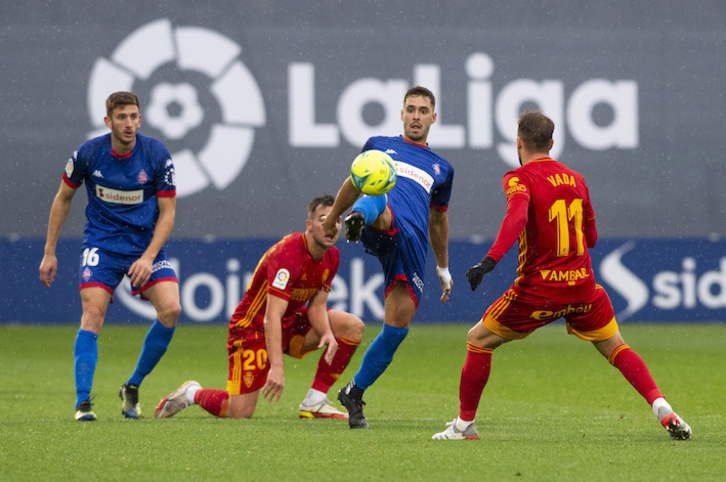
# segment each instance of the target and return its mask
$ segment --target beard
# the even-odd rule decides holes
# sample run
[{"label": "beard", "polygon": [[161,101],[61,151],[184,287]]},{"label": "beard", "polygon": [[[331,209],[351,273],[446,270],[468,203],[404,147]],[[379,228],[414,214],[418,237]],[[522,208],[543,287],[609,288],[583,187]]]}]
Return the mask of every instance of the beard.
[{"label": "beard", "polygon": [[407,136],[410,140],[421,143],[425,142],[427,138],[428,131],[429,130],[421,128],[417,133],[412,132],[410,128],[407,131]]}]

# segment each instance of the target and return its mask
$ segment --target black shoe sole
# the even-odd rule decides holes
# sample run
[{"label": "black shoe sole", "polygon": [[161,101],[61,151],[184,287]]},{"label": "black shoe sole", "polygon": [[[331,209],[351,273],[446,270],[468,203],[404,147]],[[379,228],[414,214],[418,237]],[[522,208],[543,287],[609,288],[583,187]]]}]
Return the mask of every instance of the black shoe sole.
[{"label": "black shoe sole", "polygon": [[351,214],[345,220],[345,234],[346,240],[356,242],[360,240],[362,233],[362,231],[365,226],[365,218],[361,215],[355,214],[357,215]]}]

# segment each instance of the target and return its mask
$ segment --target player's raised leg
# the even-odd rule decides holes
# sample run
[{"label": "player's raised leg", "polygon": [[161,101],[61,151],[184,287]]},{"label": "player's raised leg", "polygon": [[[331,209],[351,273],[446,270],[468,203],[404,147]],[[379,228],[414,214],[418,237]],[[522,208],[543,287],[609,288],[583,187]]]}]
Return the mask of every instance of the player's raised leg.
[{"label": "player's raised leg", "polygon": [[357,200],[351,208],[351,213],[344,219],[345,229],[345,236],[347,240],[357,242],[360,240],[363,228],[367,225],[371,225],[377,222],[381,223],[385,223],[385,219],[378,220],[384,213],[387,220],[386,229],[390,224],[390,220],[391,216],[390,209],[387,209],[387,198],[385,194],[380,196],[365,196]]}]

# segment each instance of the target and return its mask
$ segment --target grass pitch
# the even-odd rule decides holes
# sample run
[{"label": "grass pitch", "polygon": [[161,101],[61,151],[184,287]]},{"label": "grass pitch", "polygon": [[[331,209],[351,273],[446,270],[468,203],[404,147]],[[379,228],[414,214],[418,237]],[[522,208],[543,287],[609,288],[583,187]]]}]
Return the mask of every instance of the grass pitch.
[{"label": "grass pitch", "polygon": [[[320,351],[300,361],[286,357],[286,388],[277,406],[261,401],[253,420],[219,420],[195,406],[166,421],[152,418],[157,402],[188,379],[198,380],[204,387],[224,388],[226,379],[226,326],[180,326],[165,358],[143,384],[140,391],[144,420],[128,421],[121,416],[118,389],[132,371],[148,326],[105,326],[99,340],[99,359],[94,386],[94,410],[100,420],[93,423],[74,422],[73,345],[77,326],[0,327],[0,480],[215,480],[233,478],[243,480],[620,480],[722,480],[726,473],[724,415],[726,392],[726,325],[622,325],[623,337],[643,357],[674,408],[694,429],[694,440],[674,442],[656,421],[649,407],[614,368],[588,343],[567,335],[561,322],[532,334],[528,339],[501,346],[494,355],[491,379],[484,392],[477,418],[481,441],[448,442],[431,440],[458,412],[458,381],[465,354],[465,339],[469,325],[415,325],[386,373],[365,395],[370,430],[350,430],[344,420],[298,420],[297,408],[310,385]],[[380,325],[369,325],[363,345],[328,397],[334,400],[338,389],[352,377],[370,340],[380,331]]]}]

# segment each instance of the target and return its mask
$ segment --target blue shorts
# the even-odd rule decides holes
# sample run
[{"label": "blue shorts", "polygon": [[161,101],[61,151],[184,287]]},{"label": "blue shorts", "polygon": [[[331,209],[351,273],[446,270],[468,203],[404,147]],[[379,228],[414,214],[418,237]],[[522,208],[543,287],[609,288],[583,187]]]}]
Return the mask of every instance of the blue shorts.
[{"label": "blue shorts", "polygon": [[[107,252],[97,248],[84,246],[81,256],[79,269],[80,289],[94,286],[103,288],[112,295],[114,291],[121,282],[133,263],[137,260],[140,256],[125,256]],[[163,249],[162,249],[154,260],[151,277],[147,283],[140,287],[132,286],[132,294],[139,294],[150,287],[162,281],[169,281],[178,282],[175,272]]]},{"label": "blue shorts", "polygon": [[391,291],[397,282],[401,281],[405,282],[416,307],[423,294],[424,285],[423,276],[425,267],[427,244],[417,237],[405,222],[394,217],[392,230],[383,231],[367,226],[362,231],[361,240],[367,252],[377,257],[381,263],[385,278],[385,297]]}]

